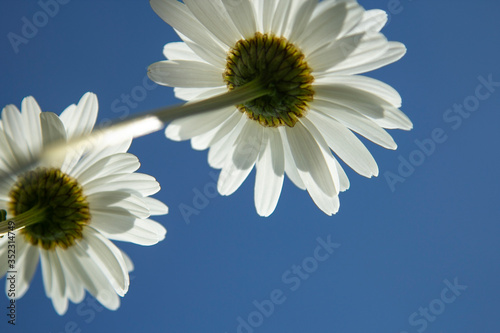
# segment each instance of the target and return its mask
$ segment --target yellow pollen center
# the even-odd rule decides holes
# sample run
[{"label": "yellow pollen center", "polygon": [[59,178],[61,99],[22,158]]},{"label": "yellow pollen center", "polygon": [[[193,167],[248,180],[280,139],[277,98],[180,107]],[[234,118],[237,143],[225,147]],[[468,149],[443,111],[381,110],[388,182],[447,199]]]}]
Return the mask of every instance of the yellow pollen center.
[{"label": "yellow pollen center", "polygon": [[57,246],[64,248],[74,245],[75,240],[82,238],[82,228],[90,221],[89,205],[78,182],[58,169],[38,168],[20,175],[9,193],[10,200],[9,205],[10,214],[14,217],[32,210],[37,210],[41,212],[34,217],[35,221],[20,230],[27,241],[36,246],[37,245],[47,250],[53,249]]},{"label": "yellow pollen center", "polygon": [[246,102],[237,106],[240,111],[246,113],[250,119],[257,121],[262,125],[268,127],[276,127],[285,125],[293,127],[300,117],[304,116],[308,109],[308,103],[312,101],[314,93],[312,83],[314,79],[301,51],[291,43],[284,38],[266,34],[256,33],[253,38],[240,40],[228,53],[226,69],[223,75],[224,80],[230,90],[258,79],[264,84],[269,94]]}]

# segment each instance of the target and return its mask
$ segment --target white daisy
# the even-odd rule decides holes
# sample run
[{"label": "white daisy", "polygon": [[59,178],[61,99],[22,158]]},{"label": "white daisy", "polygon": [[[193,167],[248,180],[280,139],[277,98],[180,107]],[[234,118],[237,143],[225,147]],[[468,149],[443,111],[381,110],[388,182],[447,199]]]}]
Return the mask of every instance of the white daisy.
[{"label": "white daisy", "polygon": [[257,212],[266,217],[273,212],[279,198],[285,173],[297,187],[307,190],[318,207],[329,216],[339,210],[338,194],[349,187],[348,178],[332,152],[358,173],[367,177],[378,176],[378,167],[371,154],[353,132],[357,133],[385,148],[396,149],[396,143],[384,129],[412,129],[412,123],[399,109],[402,99],[393,88],[377,80],[357,75],[391,63],[401,58],[406,50],[403,44],[389,41],[379,32],[387,20],[386,12],[379,10],[365,10],[353,0],[209,0],[151,0],[152,7],[159,16],[176,30],[184,42],[168,43],[163,50],[167,60],[152,64],[149,69],[150,78],[160,84],[174,87],[176,97],[188,101],[200,100],[246,85],[261,84],[266,95],[233,107],[173,121],[166,129],[167,137],[174,140],[190,139],[194,149],[201,150],[209,148],[208,161],[212,167],[221,169],[217,190],[223,195],[230,195],[238,188],[256,165],[255,202]]},{"label": "white daisy", "polygon": [[[40,258],[45,291],[59,315],[66,313],[69,300],[75,303],[82,302],[86,290],[108,309],[115,310],[121,304],[118,296],[124,296],[129,286],[129,273],[133,268],[131,260],[112,243],[110,239],[145,245],[153,245],[165,238],[166,229],[158,223],[147,218],[151,215],[165,215],[168,209],[164,204],[149,196],[159,191],[159,185],[153,177],[135,172],[141,166],[136,156],[126,153],[132,141],[124,137],[123,143],[110,147],[104,144],[85,154],[70,154],[62,161],[40,164],[17,176],[12,176],[25,161],[35,158],[44,146],[59,140],[66,140],[92,132],[99,108],[95,94],[86,93],[77,105],[71,105],[59,116],[50,112],[42,112],[34,98],[28,97],[22,101],[22,113],[12,104],[3,109],[0,125],[0,169],[3,175],[0,184],[0,209],[7,209],[8,220],[0,223],[0,234],[7,232],[10,226],[18,231],[9,233],[0,238],[0,277],[15,271],[15,289],[10,284],[11,280],[7,279],[7,295],[12,298],[21,298],[28,289]],[[10,255],[14,247],[15,243],[15,257],[13,262]]]}]

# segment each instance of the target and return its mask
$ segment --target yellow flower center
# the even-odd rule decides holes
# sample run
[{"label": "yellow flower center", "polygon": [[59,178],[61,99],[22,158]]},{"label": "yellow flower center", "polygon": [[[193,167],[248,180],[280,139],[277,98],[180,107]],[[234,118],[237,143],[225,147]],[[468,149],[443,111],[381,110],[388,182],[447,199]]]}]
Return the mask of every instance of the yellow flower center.
[{"label": "yellow flower center", "polygon": [[260,78],[268,91],[267,95],[246,102],[237,106],[240,111],[245,113],[252,119],[267,127],[276,127],[285,125],[293,127],[300,117],[304,116],[308,108],[308,103],[312,101],[314,93],[312,86],[313,78],[312,71],[304,60],[304,55],[300,50],[284,38],[266,34],[256,33],[253,38],[240,40],[229,52],[226,69],[223,75],[224,80],[230,90]]},{"label": "yellow flower center", "polygon": [[37,245],[47,250],[53,249],[57,246],[64,248],[74,245],[75,240],[82,238],[82,228],[90,221],[89,205],[78,182],[58,169],[38,168],[20,175],[9,193],[10,200],[9,205],[10,214],[14,217],[29,215],[30,222],[21,231],[27,241],[36,246]]}]

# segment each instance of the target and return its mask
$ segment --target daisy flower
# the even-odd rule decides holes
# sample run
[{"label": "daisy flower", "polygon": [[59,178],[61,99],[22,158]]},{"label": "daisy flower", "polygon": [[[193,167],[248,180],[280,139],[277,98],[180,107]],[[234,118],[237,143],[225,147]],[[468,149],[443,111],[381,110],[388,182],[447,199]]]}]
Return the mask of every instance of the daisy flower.
[{"label": "daisy flower", "polygon": [[124,296],[129,286],[129,272],[134,268],[130,258],[109,240],[125,241],[143,245],[153,245],[165,238],[166,229],[158,223],[147,218],[151,215],[165,215],[168,209],[164,204],[149,196],[159,191],[159,185],[153,177],[135,172],[141,166],[136,156],[126,153],[132,141],[124,137],[121,144],[113,146],[103,145],[84,154],[70,154],[58,161],[42,162],[17,176],[13,176],[24,162],[35,158],[42,149],[51,143],[87,134],[93,130],[99,108],[95,94],[86,93],[76,105],[72,105],[65,109],[60,116],[50,112],[42,112],[34,98],[28,97],[22,101],[21,112],[13,104],[3,108],[0,126],[0,209],[6,210],[8,219],[0,223],[0,234],[5,234],[0,240],[0,277],[7,275],[7,296],[14,299],[22,297],[27,291],[40,259],[45,291],[59,315],[66,313],[69,300],[76,304],[82,301],[86,290],[108,309],[116,310],[121,302],[118,296]]},{"label": "daisy flower", "polygon": [[241,87],[258,83],[265,94],[236,105],[208,113],[175,120],[166,128],[166,137],[175,140],[191,139],[192,147],[197,150],[209,149],[208,161],[211,166],[221,170],[218,182],[218,191],[223,195],[230,195],[240,186],[255,166],[256,174],[254,195],[257,213],[267,217],[274,211],[280,195],[285,173],[297,187],[307,190],[318,207],[329,216],[339,210],[338,193],[349,188],[349,181],[337,157],[361,175],[368,177],[378,176],[378,167],[373,157],[354,132],[387,149],[396,149],[396,143],[384,129],[412,129],[412,124],[408,117],[400,111],[401,96],[387,84],[358,74],[373,70],[396,61],[406,53],[405,45],[397,42],[390,42],[379,32],[387,20],[386,12],[379,10],[365,10],[354,0],[212,0],[151,0],[151,6],[158,15],[176,30],[183,42],[168,43],[164,48],[164,54],[168,60],[152,64],[149,69],[149,77],[159,84],[174,87],[176,97],[190,102],[205,99]]}]

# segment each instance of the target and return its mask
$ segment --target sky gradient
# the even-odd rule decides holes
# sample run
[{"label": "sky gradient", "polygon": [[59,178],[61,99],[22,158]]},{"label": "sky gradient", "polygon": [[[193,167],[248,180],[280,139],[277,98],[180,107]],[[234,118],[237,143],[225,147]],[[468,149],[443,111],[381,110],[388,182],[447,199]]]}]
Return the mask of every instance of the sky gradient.
[{"label": "sky gradient", "polygon": [[[5,332],[214,332],[218,333],[315,332],[408,332],[499,332],[500,291],[498,287],[500,244],[499,167],[500,117],[500,29],[498,21],[499,1],[364,0],[359,3],[367,9],[378,8],[390,12],[390,23],[382,30],[389,40],[404,42],[409,52],[398,62],[365,75],[381,80],[397,89],[403,99],[402,110],[414,121],[413,131],[390,130],[399,147],[393,152],[363,140],[379,164],[380,176],[368,180],[345,167],[352,186],[340,196],[340,211],[332,217],[325,216],[314,204],[310,197],[286,179],[278,206],[269,218],[258,217],[253,204],[254,171],[236,193],[226,198],[214,193],[218,171],[208,167],[207,152],[192,151],[189,142],[171,142],[160,132],[134,141],[130,152],[138,156],[142,165],[139,171],[155,176],[163,188],[156,196],[170,207],[170,214],[155,219],[169,230],[164,241],[150,248],[116,242],[134,260],[130,289],[117,312],[104,309],[89,295],[82,304],[71,304],[65,316],[58,316],[44,293],[40,265],[27,294],[17,302],[17,324],[14,330],[6,321],[7,296],[0,297],[0,331]],[[0,105],[20,104],[23,97],[33,95],[43,110],[59,113],[89,90],[97,94],[100,106],[99,123],[180,102],[174,98],[172,88],[157,86],[146,78],[146,66],[163,59],[162,50],[165,43],[180,40],[173,30],[156,15],[147,1],[79,1],[59,0],[57,7],[44,5],[53,1],[3,1],[0,5]],[[189,206],[194,214],[181,213]]]}]

